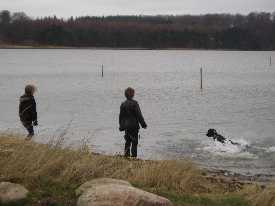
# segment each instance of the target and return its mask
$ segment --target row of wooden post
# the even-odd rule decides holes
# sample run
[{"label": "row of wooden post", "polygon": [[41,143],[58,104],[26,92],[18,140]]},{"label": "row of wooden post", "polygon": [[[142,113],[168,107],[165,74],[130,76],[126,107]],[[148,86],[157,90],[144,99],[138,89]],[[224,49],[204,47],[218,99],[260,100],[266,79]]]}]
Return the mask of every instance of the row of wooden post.
[{"label": "row of wooden post", "polygon": [[203,70],[201,66],[200,71],[200,81],[201,79],[200,84],[200,88],[202,91],[203,87]]},{"label": "row of wooden post", "polygon": [[[202,91],[203,87],[203,69],[201,66],[200,71],[200,88]],[[101,71],[101,75],[103,79],[104,76],[104,65],[102,64]],[[269,61],[269,65],[272,66],[272,58],[270,55]]]},{"label": "row of wooden post", "polygon": [[[201,79],[200,84],[200,89],[203,89],[203,70],[201,66],[200,71],[200,81]],[[101,76],[103,79],[104,75],[104,66],[102,63],[101,70]]]}]

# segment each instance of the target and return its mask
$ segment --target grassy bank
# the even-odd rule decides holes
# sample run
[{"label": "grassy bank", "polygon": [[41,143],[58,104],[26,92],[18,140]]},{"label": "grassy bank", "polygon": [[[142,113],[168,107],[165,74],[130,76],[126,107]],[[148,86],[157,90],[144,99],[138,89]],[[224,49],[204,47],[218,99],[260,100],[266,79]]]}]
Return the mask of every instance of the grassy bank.
[{"label": "grassy bank", "polygon": [[217,178],[208,178],[204,171],[199,170],[191,162],[185,161],[152,161],[130,160],[120,157],[114,157],[92,154],[85,145],[81,146],[78,150],[74,150],[61,148],[59,142],[51,143],[46,145],[24,141],[23,138],[6,135],[0,135],[0,181],[9,181],[22,184],[31,191],[26,205],[31,205],[40,206],[44,205],[61,206],[71,206],[75,205],[77,198],[74,193],[75,189],[84,182],[95,178],[104,177],[108,177],[121,179],[129,181],[135,186],[143,189],[169,198],[175,205],[194,206],[247,206],[252,205],[271,206],[275,205],[275,189],[271,187],[264,188],[254,185],[248,186],[236,181],[227,181]]}]

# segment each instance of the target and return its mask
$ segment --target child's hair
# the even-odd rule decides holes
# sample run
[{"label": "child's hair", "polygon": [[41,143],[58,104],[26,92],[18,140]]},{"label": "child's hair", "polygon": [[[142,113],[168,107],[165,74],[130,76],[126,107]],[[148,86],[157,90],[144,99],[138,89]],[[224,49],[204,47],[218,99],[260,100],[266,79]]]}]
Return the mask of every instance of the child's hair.
[{"label": "child's hair", "polygon": [[128,99],[132,99],[134,97],[135,91],[133,88],[129,87],[125,90],[125,97]]},{"label": "child's hair", "polygon": [[37,90],[35,86],[30,84],[28,85],[26,85],[25,88],[25,93],[31,95],[33,95],[36,90]]}]

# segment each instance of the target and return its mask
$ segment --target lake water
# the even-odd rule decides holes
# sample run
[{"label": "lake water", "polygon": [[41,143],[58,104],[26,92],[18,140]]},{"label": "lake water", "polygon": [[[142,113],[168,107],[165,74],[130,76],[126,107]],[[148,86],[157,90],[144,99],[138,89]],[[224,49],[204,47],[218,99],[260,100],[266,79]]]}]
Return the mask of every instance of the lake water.
[{"label": "lake water", "polygon": [[[26,83],[35,83],[39,89],[36,95],[40,125],[37,129],[38,136],[33,139],[40,142],[47,142],[54,137],[63,137],[66,145],[79,145],[85,142],[95,151],[110,154],[122,153],[124,141],[123,134],[118,131],[118,117],[120,104],[124,99],[123,93],[126,87],[131,86],[136,89],[136,98],[139,102],[148,126],[148,130],[142,130],[139,148],[139,157],[147,159],[173,159],[190,158],[203,167],[223,169],[249,174],[275,174],[275,52],[206,51],[197,51],[179,50],[173,51],[155,50],[36,50],[0,50],[0,131],[26,134],[18,119],[18,101]],[[242,144],[242,146],[222,145],[205,136],[208,128],[214,128],[223,135]],[[200,67],[203,67],[204,86],[203,91],[200,90]],[[104,78],[101,78],[101,67],[104,63]],[[272,66],[268,65],[270,55],[274,61]]]}]

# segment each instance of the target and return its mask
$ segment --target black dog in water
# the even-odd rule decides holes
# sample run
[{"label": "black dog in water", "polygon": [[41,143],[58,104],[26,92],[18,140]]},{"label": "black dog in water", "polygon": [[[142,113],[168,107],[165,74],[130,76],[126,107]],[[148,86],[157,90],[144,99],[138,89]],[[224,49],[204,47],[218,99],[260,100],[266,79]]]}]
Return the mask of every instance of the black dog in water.
[{"label": "black dog in water", "polygon": [[[206,136],[214,138],[212,139],[215,140],[219,141],[219,142],[224,144],[226,141],[228,139],[217,133],[218,132],[214,129],[209,129],[206,135]],[[228,141],[232,144],[235,145],[240,145],[239,143],[233,142],[233,141],[229,139]]]}]

